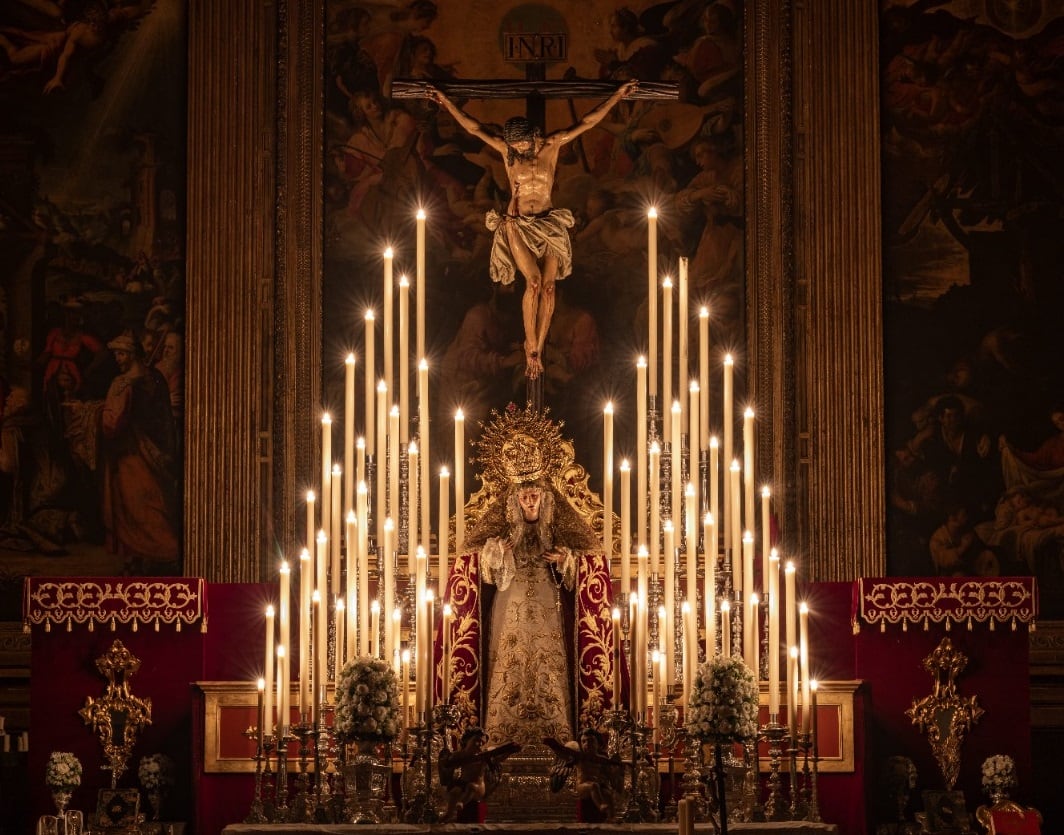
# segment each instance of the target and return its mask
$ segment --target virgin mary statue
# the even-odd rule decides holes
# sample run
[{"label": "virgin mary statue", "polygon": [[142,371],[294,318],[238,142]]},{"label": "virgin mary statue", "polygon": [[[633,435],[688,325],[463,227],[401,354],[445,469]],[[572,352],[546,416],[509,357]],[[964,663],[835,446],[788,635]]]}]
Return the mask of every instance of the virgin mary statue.
[{"label": "virgin mary statue", "polygon": [[442,694],[461,710],[463,726],[481,725],[492,740],[536,745],[548,736],[564,742],[576,738],[580,727],[603,727],[605,711],[611,709],[614,655],[609,564],[592,526],[601,524],[602,506],[587,487],[587,474],[573,463],[573,445],[561,438],[560,425],[532,407],[493,414],[476,447],[483,488],[469,502],[470,511],[477,515],[464,552],[455,560],[446,590],[454,615],[449,694]]}]

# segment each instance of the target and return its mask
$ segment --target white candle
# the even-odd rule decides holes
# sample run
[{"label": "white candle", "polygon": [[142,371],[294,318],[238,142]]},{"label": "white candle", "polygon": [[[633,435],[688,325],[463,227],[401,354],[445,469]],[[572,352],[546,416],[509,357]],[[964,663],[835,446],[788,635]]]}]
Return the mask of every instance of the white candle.
[{"label": "white candle", "polygon": [[638,692],[639,684],[637,678],[637,666],[638,645],[639,597],[638,592],[633,591],[628,597],[629,627],[629,711],[638,714]]},{"label": "white candle", "polygon": [[719,456],[719,441],[714,435],[709,442],[709,459],[707,476],[709,484],[709,510],[715,522],[713,543],[706,543],[706,553],[713,553],[714,559],[718,555],[720,546],[719,537],[722,522],[720,514],[720,482],[721,478]]},{"label": "white candle", "polygon": [[445,599],[447,582],[449,573],[449,535],[449,495],[450,491],[449,482],[449,471],[447,467],[442,467],[439,476],[439,518],[438,551],[439,555],[438,564],[438,593],[441,600]]},{"label": "white candle", "polygon": [[429,378],[427,360],[423,358],[418,363],[417,389],[418,393],[418,428],[420,469],[419,474],[420,522],[421,544],[427,554],[431,552],[431,513],[430,490],[431,481],[430,466],[431,461],[430,442]]},{"label": "white candle", "polygon": [[788,733],[792,740],[797,736],[797,706],[799,698],[798,681],[799,650],[797,646],[790,646],[788,656],[787,677],[788,699]]},{"label": "white candle", "polygon": [[658,349],[657,344],[658,335],[657,328],[658,321],[657,296],[657,209],[652,207],[648,212],[648,308],[649,330],[649,358],[650,396],[656,396],[658,391],[657,384]]},{"label": "white candle", "polygon": [[425,265],[426,255],[425,251],[426,225],[426,214],[423,208],[418,208],[416,215],[416,305],[416,355],[423,358],[426,354],[425,349],[426,291],[426,272]]},{"label": "white candle", "polygon": [[[729,524],[729,532],[731,539],[726,542],[731,552],[731,562],[733,589],[739,590],[743,581],[742,572],[742,549],[741,508],[741,466],[737,460],[732,460],[728,479],[730,499],[725,508],[726,520]],[[741,589],[748,592],[748,589]]]},{"label": "white candle", "polygon": [[332,468],[331,480],[332,490],[332,506],[330,514],[332,529],[330,533],[330,586],[333,591],[334,596],[340,593],[341,577],[342,528],[344,521],[341,507],[342,495],[342,471],[338,464]]},{"label": "white candle", "polygon": [[360,570],[362,551],[362,541],[359,517],[355,510],[350,510],[346,517],[346,541],[347,545],[345,560],[347,581],[343,596],[353,604],[345,609],[347,615],[346,632],[348,639],[346,643],[345,661],[349,662],[358,654],[356,637],[359,633],[356,619],[361,607],[354,605],[354,601],[358,600],[361,589],[368,581],[368,574],[364,575]]},{"label": "white candle", "polygon": [[315,504],[316,496],[313,490],[308,490],[306,494],[306,523],[305,546],[309,552],[313,553],[315,546],[316,516],[315,511]]},{"label": "white candle", "polygon": [[409,443],[410,434],[410,406],[409,402],[410,386],[410,375],[409,364],[410,360],[409,345],[409,282],[406,276],[402,275],[399,279],[399,322],[398,326],[399,348],[399,373],[398,384],[400,416],[400,440],[402,444]]},{"label": "white candle", "polygon": [[275,682],[274,675],[275,641],[275,611],[273,605],[268,605],[265,611],[265,669],[264,678],[268,685],[265,689],[264,714],[264,723],[265,733],[268,737],[273,735],[274,719],[273,709],[274,703],[274,690]]},{"label": "white candle", "polygon": [[745,531],[742,540],[742,567],[743,599],[746,603],[743,614],[743,633],[744,659],[749,667],[753,668],[754,646],[758,639],[756,626],[753,622],[750,604],[753,585],[754,541],[751,531]]},{"label": "white candle", "polygon": [[356,439],[356,457],[355,484],[366,481],[366,453],[365,438],[361,436]]},{"label": "white candle", "polygon": [[667,519],[664,526],[664,540],[665,544],[664,555],[665,564],[664,577],[664,612],[659,624],[659,634],[666,657],[666,683],[670,686],[674,685],[675,673],[675,642],[673,638],[675,631],[675,609],[676,533],[673,523]]},{"label": "white candle", "polygon": [[779,565],[780,561],[778,553],[773,549],[770,555],[770,564],[768,576],[769,597],[768,602],[769,610],[768,614],[769,626],[768,653],[769,694],[769,706],[770,722],[777,722],[779,710],[779,659],[780,640],[779,627]]},{"label": "white candle", "polygon": [[649,650],[648,643],[647,605],[649,586],[648,552],[645,546],[640,546],[637,556],[637,581],[635,631],[636,638],[635,647],[635,691],[637,699],[637,711],[645,713],[646,707],[645,698],[647,674],[646,669],[647,655]]},{"label": "white candle", "polygon": [[709,406],[709,307],[701,306],[699,314],[699,387],[700,429],[698,446],[702,449],[707,448],[709,441],[709,427],[710,423]]},{"label": "white candle", "polygon": [[[385,533],[380,570],[384,578],[384,606],[385,612],[399,611],[395,606],[395,592],[394,579],[395,575],[394,538],[394,523],[391,517],[385,519]],[[390,628],[385,630],[385,655],[390,658],[399,649],[400,635],[400,624],[393,619]]]},{"label": "white candle", "polygon": [[425,648],[426,656],[424,669],[426,673],[424,687],[424,703],[425,709],[430,716],[434,706],[434,683],[435,679],[434,662],[434,609],[435,597],[431,588],[426,588],[425,597]]},{"label": "white candle", "polygon": [[767,485],[762,487],[761,494],[762,499],[761,510],[761,550],[762,580],[761,587],[763,591],[767,591],[770,565],[771,541],[771,490]]},{"label": "white candle", "polygon": [[695,507],[695,492],[694,485],[689,482],[686,487],[685,492],[686,556],[685,570],[686,576],[686,587],[685,596],[687,600],[693,602],[697,600],[697,515]]},{"label": "white candle", "polygon": [[320,700],[320,695],[323,689],[327,674],[327,648],[328,644],[327,635],[328,631],[327,618],[322,609],[325,605],[327,590],[327,581],[325,567],[327,560],[327,551],[328,539],[324,530],[319,530],[317,537],[315,558],[316,570],[316,586],[313,592],[318,595],[319,603],[318,616],[315,622],[315,664],[314,697],[316,702]]},{"label": "white candle", "polygon": [[[694,487],[694,501],[693,505],[696,511],[700,511],[701,505],[699,498],[699,492],[701,484],[699,435],[699,416],[700,412],[699,397],[699,386],[696,380],[691,380],[689,385],[690,397],[688,398],[689,408],[688,434],[689,440],[688,480]],[[700,514],[697,514],[689,519],[697,532]]]},{"label": "white candle", "polygon": [[612,561],[613,547],[613,442],[613,403],[608,401],[603,411],[603,503],[604,507],[603,524],[603,549],[608,559]]},{"label": "white candle", "polygon": [[749,614],[750,618],[749,622],[752,633],[752,637],[750,641],[751,657],[750,667],[754,674],[755,680],[761,681],[760,670],[760,645],[759,638],[760,634],[759,621],[759,606],[760,602],[759,597],[755,592],[749,595]]},{"label": "white candle", "polygon": [[[395,391],[394,340],[394,293],[393,268],[394,252],[389,246],[384,252],[383,314],[384,318],[383,333],[383,351],[384,377],[389,391]],[[375,369],[367,359],[367,367],[366,374],[370,377],[374,377]],[[367,394],[372,397],[372,390]]]},{"label": "white candle", "polygon": [[[265,679],[260,677],[257,681],[257,745],[258,753],[261,757],[263,751],[265,731],[264,704]],[[4,735],[4,753],[9,752],[9,737]],[[21,737],[19,737],[17,750],[22,751]]]},{"label": "white candle", "polygon": [[376,536],[378,544],[383,540],[383,524],[386,489],[388,485],[389,466],[394,469],[396,482],[398,478],[398,466],[397,462],[389,464],[387,460],[388,446],[388,401],[391,394],[386,382],[382,378],[378,383],[376,408],[377,436],[376,452],[377,462],[375,483],[376,501],[380,509],[375,515],[376,529]]},{"label": "white candle", "polygon": [[446,704],[450,704],[451,658],[451,635],[453,611],[450,603],[444,603],[442,611],[442,687],[442,701]]},{"label": "white candle", "polygon": [[[730,466],[733,459],[733,442],[734,428],[733,405],[733,383],[734,361],[729,353],[724,359],[723,366],[723,412],[722,416],[723,426],[723,459],[726,466]],[[732,521],[731,517],[732,497],[732,484],[726,473],[723,482],[723,506],[725,510],[723,518],[723,544],[726,549],[730,549],[732,545]]]},{"label": "white candle", "polygon": [[456,521],[456,555],[464,553],[465,523],[465,505],[466,501],[464,484],[465,468],[465,461],[464,414],[461,408],[455,412],[454,425],[454,478]]},{"label": "white candle", "polygon": [[798,645],[797,624],[796,579],[796,568],[793,561],[786,561],[784,568],[784,589],[785,621],[786,629],[785,642],[788,647]]},{"label": "white candle", "polygon": [[639,357],[637,364],[637,424],[636,469],[637,490],[636,511],[637,544],[642,545],[647,544],[647,528],[648,510],[647,506],[648,474],[648,406],[647,381],[647,363],[644,357]]},{"label": "white candle", "polygon": [[286,646],[279,643],[276,648],[277,674],[277,732],[279,737],[286,737],[288,728],[290,724],[289,717],[289,691],[288,662]]},{"label": "white candle", "polygon": [[370,604],[370,651],[374,658],[381,658],[380,625],[380,604],[378,600],[374,599]]},{"label": "white candle", "polygon": [[678,541],[682,537],[683,527],[682,517],[683,511],[682,446],[682,417],[680,404],[678,400],[673,400],[671,411],[672,436],[673,440],[671,455],[671,477],[670,506],[673,525]]},{"label": "white candle", "polygon": [[[373,309],[367,309],[364,315],[364,353],[365,357],[364,374],[364,423],[363,430],[367,449],[371,454],[375,449],[375,436],[374,393],[376,384],[375,353],[375,336],[374,332],[375,316]],[[390,337],[388,331],[389,314],[386,308],[385,317],[385,366],[389,355]],[[386,300],[391,297],[386,295]]]},{"label": "white candle", "polygon": [[301,722],[307,722],[311,695],[310,667],[311,612],[311,596],[313,584],[313,563],[308,550],[304,548],[300,554],[300,574],[299,641],[299,709]]},{"label": "white candle", "polygon": [[682,655],[682,665],[683,687],[682,695],[684,707],[688,704],[693,681],[693,663],[692,659],[697,657],[697,648],[694,635],[695,629],[692,622],[693,609],[689,598],[683,602],[681,608],[683,634]]},{"label": "white candle", "polygon": [[401,643],[400,636],[401,636],[402,608],[396,607],[391,610],[390,625],[385,628],[385,638],[386,642],[390,641],[396,647],[392,654],[396,670],[399,670],[399,647]]},{"label": "white candle", "polygon": [[345,359],[345,398],[344,421],[344,461],[343,470],[348,476],[344,484],[343,507],[345,512],[353,509],[353,481],[351,476],[354,472],[355,460],[355,426],[354,422],[355,408],[355,354],[349,353]]},{"label": "white candle", "polygon": [[660,558],[660,527],[661,523],[660,506],[660,449],[656,441],[650,447],[650,465],[649,469],[650,485],[650,569],[652,576],[660,576],[661,569]]},{"label": "white candle", "polygon": [[312,672],[313,684],[310,696],[311,708],[311,721],[313,726],[317,727],[320,722],[320,709],[325,696],[325,689],[323,677],[323,672],[327,657],[325,652],[320,645],[324,643],[320,638],[327,632],[321,612],[321,593],[317,588],[312,591],[311,604],[312,620],[315,646],[312,657]]},{"label": "white candle", "polygon": [[[388,479],[387,508],[386,513],[393,518],[398,518],[400,506],[400,449],[399,408],[393,403],[389,411],[388,420]],[[385,513],[383,506],[377,513]]]},{"label": "white candle", "polygon": [[710,661],[716,654],[716,551],[712,545],[716,540],[714,521],[712,514],[706,513],[703,519],[703,539],[706,544],[706,549],[704,553],[705,564],[704,571],[704,602],[703,607],[705,623],[705,658]]},{"label": "white candle", "polygon": [[[287,561],[282,561],[279,572],[279,603],[278,616],[279,644],[287,647],[291,645],[291,592],[290,585],[291,571]],[[278,724],[284,727],[289,726],[289,714],[286,710],[290,683],[290,668],[286,658],[286,662],[281,664],[281,684],[285,702],[278,702],[279,714]]]},{"label": "white candle", "polygon": [[420,471],[419,464],[418,447],[415,442],[410,442],[408,448],[408,554],[408,562],[410,573],[414,573],[416,569],[415,556],[419,548],[418,541],[419,500],[418,475]]},{"label": "white candle", "polygon": [[628,460],[623,459],[620,466],[620,519],[621,528],[620,533],[621,539],[620,546],[621,550],[620,565],[621,572],[620,587],[621,594],[625,596],[631,591],[631,489],[631,472]]},{"label": "white candle", "polygon": [[621,680],[621,646],[622,642],[621,631],[621,608],[614,606],[611,611],[613,648],[612,657],[612,698],[610,707],[615,710],[620,710]]},{"label": "white candle", "polygon": [[402,667],[401,676],[401,689],[403,721],[403,740],[405,746],[409,728],[409,701],[410,653],[409,649],[403,649],[401,655],[401,663]]},{"label": "white candle", "polygon": [[[344,647],[346,636],[346,616],[344,598],[337,596],[334,609],[334,627],[335,645],[333,675],[333,681],[339,681],[345,655]],[[356,636],[351,635],[351,642],[356,641]]]},{"label": "white candle", "polygon": [[810,684],[809,655],[808,621],[809,611],[807,603],[803,601],[799,606],[799,653],[801,692],[802,726],[803,733],[811,733]]},{"label": "white candle", "polygon": [[[358,654],[362,655],[367,644],[366,638],[368,627],[369,583],[368,498],[367,485],[362,481],[358,486],[356,495],[358,536],[357,545],[358,609]],[[382,535],[379,542],[384,543],[383,522],[381,523]],[[385,573],[378,564],[378,569],[381,576]],[[349,641],[354,644],[354,634]],[[353,596],[348,598],[354,600]]]},{"label": "white candle", "polygon": [[811,698],[810,706],[811,722],[811,737],[813,748],[813,757],[817,756],[818,747],[817,743],[818,739],[818,723],[817,710],[818,688],[818,681],[814,679],[810,682]]},{"label": "white candle", "polygon": [[[688,379],[690,371],[689,366],[689,297],[688,258],[680,257],[678,263],[677,334],[679,367],[677,381],[679,389],[679,398],[682,411],[686,412],[688,408],[687,391],[684,387],[684,381]],[[692,435],[689,442],[693,447],[697,447],[697,436]]]},{"label": "white candle", "polygon": [[[672,308],[672,282],[670,277],[665,277],[662,283],[662,319],[663,341],[661,364],[662,386],[662,408],[670,407],[673,402],[673,390],[672,367],[674,358]],[[672,425],[668,419],[668,415],[663,414],[662,426],[663,434],[663,440],[665,444],[675,443],[672,433]]]},{"label": "white candle", "polygon": [[321,528],[327,535],[331,533],[331,518],[332,501],[331,486],[332,470],[331,447],[331,417],[329,413],[324,413],[321,419],[321,442],[322,458],[320,502]]},{"label": "white candle", "polygon": [[727,599],[723,599],[720,604],[721,616],[722,638],[722,655],[726,658],[730,657],[731,653],[731,635],[730,612],[730,603]]},{"label": "white candle", "polygon": [[752,408],[747,408],[744,412],[743,435],[743,468],[744,510],[742,524],[745,530],[753,531],[755,527],[755,515],[754,426],[755,414]]},{"label": "white candle", "polygon": [[655,748],[660,744],[662,691],[662,653],[656,649],[651,652],[651,669],[653,674],[654,688],[654,694],[652,699],[648,692],[647,703],[654,706],[653,719],[653,744]]}]

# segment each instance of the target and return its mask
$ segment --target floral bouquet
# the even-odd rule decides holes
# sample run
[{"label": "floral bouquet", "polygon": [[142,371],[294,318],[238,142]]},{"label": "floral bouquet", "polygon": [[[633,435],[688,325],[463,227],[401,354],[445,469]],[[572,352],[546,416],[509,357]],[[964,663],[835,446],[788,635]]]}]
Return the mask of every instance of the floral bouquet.
[{"label": "floral bouquet", "polygon": [[1005,795],[1017,785],[1015,763],[1010,755],[997,754],[989,757],[982,763],[982,786],[985,792],[992,798]]},{"label": "floral bouquet", "polygon": [[742,742],[756,737],[758,728],[758,687],[752,672],[739,657],[716,657],[700,666],[696,674],[686,715],[686,729],[691,736],[704,741],[721,742]]},{"label": "floral bouquet", "polygon": [[175,764],[169,756],[161,753],[154,753],[141,758],[138,769],[138,778],[145,791],[166,791],[174,784],[175,774]]},{"label": "floral bouquet", "polygon": [[51,791],[64,791],[69,792],[80,785],[82,773],[82,765],[73,753],[67,752],[53,751],[50,755],[46,765],[45,782]]},{"label": "floral bouquet", "polygon": [[397,678],[391,666],[384,661],[369,655],[354,659],[343,667],[336,685],[336,706],[334,722],[335,735],[342,741],[369,740],[387,741],[395,737],[401,726]]}]

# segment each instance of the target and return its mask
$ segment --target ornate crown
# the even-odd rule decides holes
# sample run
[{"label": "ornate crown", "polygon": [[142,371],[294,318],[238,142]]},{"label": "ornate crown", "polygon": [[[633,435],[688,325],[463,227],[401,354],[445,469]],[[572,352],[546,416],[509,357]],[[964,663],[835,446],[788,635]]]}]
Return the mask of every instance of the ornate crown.
[{"label": "ornate crown", "polygon": [[549,409],[537,410],[529,403],[523,411],[512,404],[502,414],[493,409],[489,421],[482,425],[482,433],[477,443],[477,461],[481,464],[483,481],[501,486],[545,479],[549,480],[572,463],[571,445],[564,443],[561,432],[562,422],[554,422],[548,418]]}]

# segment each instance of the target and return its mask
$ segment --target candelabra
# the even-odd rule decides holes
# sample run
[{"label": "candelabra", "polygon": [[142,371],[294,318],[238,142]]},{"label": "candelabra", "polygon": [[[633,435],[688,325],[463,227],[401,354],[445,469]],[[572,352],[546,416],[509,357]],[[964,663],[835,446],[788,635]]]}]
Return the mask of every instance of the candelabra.
[{"label": "candelabra", "polygon": [[424,723],[411,729],[415,739],[413,752],[409,765],[403,776],[403,822],[414,824],[431,824],[437,822],[439,817],[436,803],[434,799],[433,774],[433,764],[437,761],[438,746],[434,745],[435,732],[431,713],[427,711],[422,716]]},{"label": "candelabra", "polygon": [[774,821],[785,819],[780,774],[782,763],[782,744],[787,735],[787,728],[777,722],[772,716],[768,724],[761,729],[761,734],[768,744],[770,768],[768,780],[768,795],[763,807],[763,813],[765,820]]},{"label": "candelabra", "polygon": [[687,734],[679,721],[680,711],[674,700],[676,694],[670,693],[666,704],[662,706],[659,719],[659,735],[660,747],[658,753],[659,761],[663,751],[667,761],[667,770],[669,781],[669,787],[668,798],[662,811],[662,820],[670,822],[677,820],[677,810],[675,780],[675,749],[682,746]]},{"label": "candelabra", "polygon": [[255,776],[253,801],[248,815],[245,819],[245,823],[254,824],[265,823],[269,821],[266,815],[262,796],[264,763],[265,759],[265,739],[259,735],[259,728],[250,727],[242,734],[246,737],[257,739],[256,753],[253,757],[255,764]]},{"label": "candelabra", "polygon": [[629,764],[630,774],[627,805],[621,817],[622,822],[629,823],[658,822],[658,809],[659,786],[656,765],[649,755],[646,745],[646,740],[650,727],[641,722],[640,717],[633,713],[628,718],[627,729],[629,738],[630,756]]},{"label": "candelabra", "polygon": [[310,741],[314,734],[314,729],[304,713],[300,722],[290,727],[290,733],[298,742],[298,775],[296,779],[296,791],[289,809],[289,821],[298,823],[312,822],[314,818],[314,807],[310,774],[308,770],[310,753]]}]

